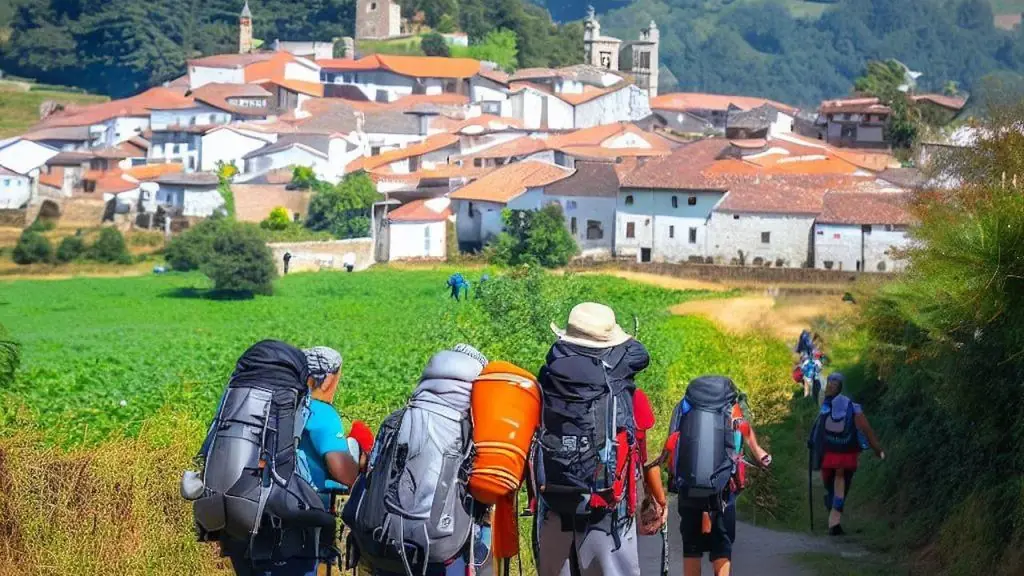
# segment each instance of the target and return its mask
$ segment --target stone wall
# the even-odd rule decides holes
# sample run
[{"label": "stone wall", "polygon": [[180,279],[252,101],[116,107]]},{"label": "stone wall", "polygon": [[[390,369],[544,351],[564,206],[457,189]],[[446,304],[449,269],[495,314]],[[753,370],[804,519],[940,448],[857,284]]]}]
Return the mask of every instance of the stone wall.
[{"label": "stone wall", "polygon": [[892,277],[891,274],[858,273],[847,271],[823,270],[808,268],[786,268],[689,264],[655,263],[639,263],[632,261],[617,260],[612,263],[578,260],[570,264],[573,269],[606,269],[611,268],[628,271],[710,281],[769,283],[820,284],[851,284],[860,278],[869,277]]},{"label": "stone wall", "polygon": [[343,270],[342,262],[344,255],[351,252],[355,255],[355,271],[367,270],[374,262],[373,251],[373,240],[369,237],[356,239],[316,242],[272,243],[268,244],[272,251],[279,274],[283,274],[283,257],[286,252],[290,252],[292,256],[289,266],[289,272],[312,271],[318,271],[324,269]]},{"label": "stone wall", "polygon": [[24,228],[26,225],[26,211],[23,209],[0,209],[0,227],[9,227]]}]

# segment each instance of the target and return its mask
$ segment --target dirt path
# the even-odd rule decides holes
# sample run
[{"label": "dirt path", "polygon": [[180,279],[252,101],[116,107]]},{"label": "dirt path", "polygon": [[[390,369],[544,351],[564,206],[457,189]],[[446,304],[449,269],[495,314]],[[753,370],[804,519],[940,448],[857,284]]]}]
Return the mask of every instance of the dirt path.
[{"label": "dirt path", "polygon": [[601,270],[593,272],[582,272],[581,275],[600,275],[611,276],[673,290],[700,290],[718,292],[731,290],[728,286],[712,282],[658,275],[617,270]]},{"label": "dirt path", "polygon": [[[798,533],[780,532],[739,522],[733,552],[732,574],[739,576],[816,576],[813,571],[801,565],[794,559],[794,555],[810,552],[833,554],[859,554],[860,552],[831,540]],[[660,536],[639,538],[639,550],[642,576],[660,576],[662,552],[662,542]],[[668,533],[670,576],[682,576],[682,543],[679,532],[679,519],[674,502],[671,501]],[[704,574],[712,574],[710,564],[705,560]]]},{"label": "dirt path", "polygon": [[833,318],[845,312],[847,306],[839,296],[796,296],[779,298],[771,296],[760,296],[748,295],[735,298],[704,300],[686,302],[673,307],[672,312],[679,315],[697,315],[710,319],[728,331],[740,333],[759,330],[768,332],[786,342],[795,341],[801,331],[811,325],[812,321],[821,317]]}]

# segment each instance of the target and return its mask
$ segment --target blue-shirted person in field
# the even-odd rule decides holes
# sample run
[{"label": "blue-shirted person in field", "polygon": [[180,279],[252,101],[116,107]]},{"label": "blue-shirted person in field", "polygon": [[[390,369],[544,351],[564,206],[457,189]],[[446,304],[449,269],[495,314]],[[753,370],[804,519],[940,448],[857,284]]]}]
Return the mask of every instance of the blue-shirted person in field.
[{"label": "blue-shirted person in field", "polygon": [[[341,417],[332,405],[341,376],[342,358],[340,353],[328,347],[315,347],[303,351],[306,357],[309,373],[308,384],[311,390],[310,413],[299,444],[298,457],[307,467],[311,484],[320,494],[327,508],[330,503],[330,490],[332,481],[347,487],[353,483],[359,472],[361,455],[351,453],[351,444],[346,437]],[[261,566],[253,566],[246,557],[247,542],[222,542],[223,553],[230,557],[237,576],[316,576],[319,560],[308,553],[300,558],[291,558]],[[319,546],[333,546],[333,534],[325,534]]]}]

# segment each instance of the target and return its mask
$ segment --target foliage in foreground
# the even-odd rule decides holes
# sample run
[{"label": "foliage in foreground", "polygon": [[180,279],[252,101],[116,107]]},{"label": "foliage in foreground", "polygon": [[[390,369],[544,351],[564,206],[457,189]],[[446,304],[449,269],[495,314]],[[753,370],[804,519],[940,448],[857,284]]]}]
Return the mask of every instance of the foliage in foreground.
[{"label": "foliage in foreground", "polygon": [[551,203],[538,210],[503,210],[502,215],[504,229],[488,248],[491,263],[507,266],[536,265],[551,268],[565,266],[578,250],[577,244],[565,226],[564,215],[559,204]]},{"label": "foliage in foreground", "polygon": [[950,574],[1018,574],[1024,567],[1019,547],[1024,538],[1024,481],[1016,472],[1024,461],[1024,238],[1024,195],[1008,176],[1023,166],[1018,127],[1024,119],[1024,105],[992,114],[1001,124],[987,124],[976,147],[946,157],[942,172],[963,182],[959,189],[922,194],[915,207],[920,220],[907,274],[875,295],[868,308],[869,370],[874,377],[865,380],[863,393],[878,415],[878,429],[891,447],[891,459],[873,477],[878,497],[901,522],[897,533],[898,543],[913,549],[936,543],[934,561]]},{"label": "foliage in foreground", "polygon": [[223,218],[211,218],[201,222],[173,239],[166,249],[165,258],[174,270],[181,271],[199,270],[213,281],[215,290],[222,292],[246,294],[271,294],[276,270],[270,249],[266,246],[263,231],[254,224],[237,222]]},{"label": "foliage in foreground", "polygon": [[131,260],[124,237],[120,231],[112,227],[105,227],[100,232],[99,237],[90,249],[90,256],[97,261],[111,263],[130,263]]}]

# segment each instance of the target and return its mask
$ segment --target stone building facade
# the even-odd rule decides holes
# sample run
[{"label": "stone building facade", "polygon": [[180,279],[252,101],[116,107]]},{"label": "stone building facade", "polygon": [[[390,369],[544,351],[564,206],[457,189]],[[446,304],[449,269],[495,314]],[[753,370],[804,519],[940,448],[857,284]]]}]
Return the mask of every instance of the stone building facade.
[{"label": "stone building facade", "polygon": [[647,91],[649,97],[656,97],[658,92],[660,32],[655,22],[651,21],[647,28],[642,29],[637,40],[624,43],[617,38],[602,35],[600,24],[591,5],[584,21],[584,63],[607,69],[629,73],[634,77],[637,86]]},{"label": "stone building facade", "polygon": [[391,0],[357,0],[355,36],[356,39],[381,39],[399,36],[401,32],[401,6]]}]

